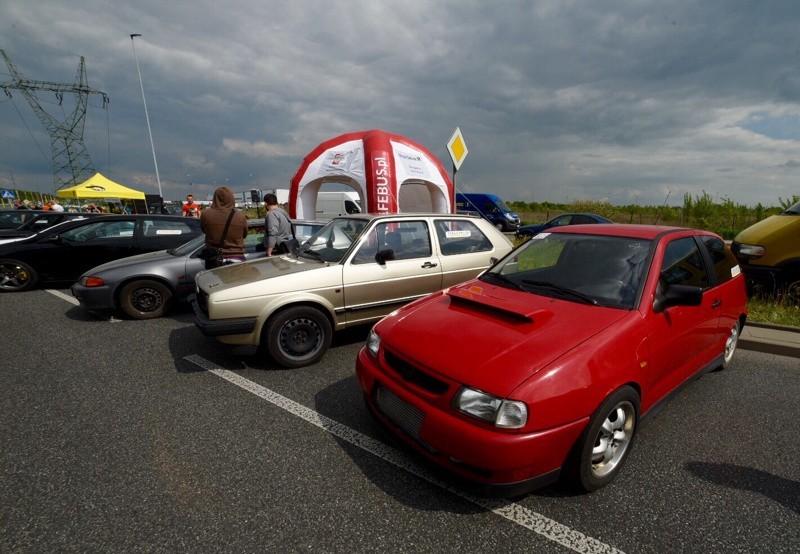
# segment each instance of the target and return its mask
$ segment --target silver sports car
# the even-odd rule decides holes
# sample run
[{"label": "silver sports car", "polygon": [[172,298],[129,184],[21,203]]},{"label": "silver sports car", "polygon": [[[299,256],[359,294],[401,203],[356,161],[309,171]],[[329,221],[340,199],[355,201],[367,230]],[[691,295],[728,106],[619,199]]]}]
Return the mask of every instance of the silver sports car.
[{"label": "silver sports car", "polygon": [[[176,248],[128,257],[95,267],[85,272],[70,289],[85,310],[105,315],[121,312],[134,319],[151,319],[161,317],[175,304],[184,303],[188,295],[195,293],[195,275],[205,268],[205,261],[201,256],[204,250],[205,236],[200,236]],[[264,218],[249,221],[250,232],[245,241],[245,256],[248,261],[266,256],[263,248]],[[325,224],[317,222],[293,221],[296,238],[302,243]]]}]

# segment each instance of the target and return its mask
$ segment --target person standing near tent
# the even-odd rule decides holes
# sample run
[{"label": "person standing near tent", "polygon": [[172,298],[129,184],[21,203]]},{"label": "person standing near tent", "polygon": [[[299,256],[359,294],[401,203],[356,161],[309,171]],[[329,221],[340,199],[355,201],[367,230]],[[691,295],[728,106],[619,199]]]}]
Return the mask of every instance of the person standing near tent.
[{"label": "person standing near tent", "polygon": [[205,246],[210,249],[220,248],[222,250],[221,261],[223,265],[244,261],[244,240],[248,233],[248,227],[247,220],[243,212],[235,210],[235,201],[233,193],[226,187],[220,187],[215,190],[211,206],[200,214],[201,227],[205,235]]},{"label": "person standing near tent", "polygon": [[266,231],[264,238],[264,243],[267,256],[274,254],[285,253],[285,251],[280,251],[279,245],[293,238],[291,222],[288,214],[279,205],[276,194],[268,193],[264,197],[264,202],[268,211],[266,217],[265,225]]},{"label": "person standing near tent", "polygon": [[195,203],[194,200],[193,195],[189,194],[186,198],[187,202],[183,205],[182,210],[183,216],[190,217],[200,217],[201,209],[200,205]]},{"label": "person standing near tent", "polygon": [[62,207],[58,202],[56,198],[53,198],[49,203],[51,211],[62,212],[64,211],[63,205]]}]

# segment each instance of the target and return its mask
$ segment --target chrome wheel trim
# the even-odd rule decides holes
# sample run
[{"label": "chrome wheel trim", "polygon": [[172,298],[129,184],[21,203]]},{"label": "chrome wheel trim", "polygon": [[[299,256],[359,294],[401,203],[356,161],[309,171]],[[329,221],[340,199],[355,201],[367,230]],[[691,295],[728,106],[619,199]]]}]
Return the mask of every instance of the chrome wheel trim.
[{"label": "chrome wheel trim", "polygon": [[0,289],[10,291],[16,291],[26,286],[29,282],[31,277],[27,270],[18,264],[4,263],[0,265]]},{"label": "chrome wheel trim", "polygon": [[732,328],[729,336],[726,340],[724,354],[724,363],[727,364],[730,362],[735,352],[738,341],[739,335],[739,323],[737,322]]},{"label": "chrome wheel trim", "polygon": [[591,456],[591,473],[596,478],[602,478],[614,471],[624,457],[632,441],[636,419],[636,412],[634,406],[628,401],[622,401],[614,407],[606,417],[595,440]]}]

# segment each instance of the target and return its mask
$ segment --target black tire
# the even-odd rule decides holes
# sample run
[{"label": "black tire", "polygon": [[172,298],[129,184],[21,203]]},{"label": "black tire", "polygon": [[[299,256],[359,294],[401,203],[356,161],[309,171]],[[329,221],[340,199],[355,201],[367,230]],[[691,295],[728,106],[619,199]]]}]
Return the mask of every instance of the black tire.
[{"label": "black tire", "polygon": [[17,260],[9,259],[4,259],[0,261],[0,291],[5,292],[20,292],[32,289],[38,283],[38,275],[32,267],[25,263]]},{"label": "black tire", "polygon": [[285,309],[272,316],[265,325],[264,336],[267,351],[278,364],[288,368],[297,368],[313,364],[319,361],[328,349],[332,339],[332,326],[325,314],[313,307],[300,306]]},{"label": "black tire", "polygon": [[717,370],[723,370],[728,368],[733,358],[739,339],[741,328],[741,323],[737,320],[733,326],[726,341],[723,353],[723,362],[718,366]]},{"label": "black tire", "polygon": [[162,283],[152,280],[140,280],[126,284],[121,290],[119,299],[120,307],[124,313],[133,318],[142,320],[159,318],[163,316],[169,307],[172,297],[172,291]]},{"label": "black tire", "polygon": [[788,280],[784,287],[784,297],[789,304],[789,305],[800,306],[800,278],[794,281]]},{"label": "black tire", "polygon": [[640,399],[635,390],[629,386],[625,386],[612,393],[594,413],[587,427],[578,439],[569,462],[567,475],[578,490],[592,492],[610,483],[619,472],[633,445],[639,419]]}]

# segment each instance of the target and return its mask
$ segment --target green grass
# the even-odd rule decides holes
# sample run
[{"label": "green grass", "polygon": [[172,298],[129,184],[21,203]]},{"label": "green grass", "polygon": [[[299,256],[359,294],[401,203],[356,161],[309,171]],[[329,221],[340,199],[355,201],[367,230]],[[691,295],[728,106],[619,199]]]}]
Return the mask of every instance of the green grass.
[{"label": "green grass", "polygon": [[790,326],[800,327],[800,305],[793,305],[773,299],[766,299],[758,297],[752,297],[748,302],[748,311],[749,309],[748,321]]}]

